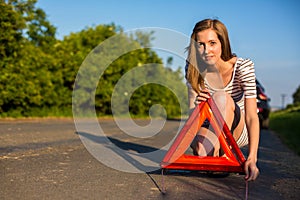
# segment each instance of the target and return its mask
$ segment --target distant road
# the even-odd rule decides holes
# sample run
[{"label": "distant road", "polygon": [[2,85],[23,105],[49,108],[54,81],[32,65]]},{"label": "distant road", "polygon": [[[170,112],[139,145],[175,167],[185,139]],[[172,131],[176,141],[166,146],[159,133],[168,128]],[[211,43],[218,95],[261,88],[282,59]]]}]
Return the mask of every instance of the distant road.
[{"label": "distant road", "polygon": [[[159,172],[147,173],[126,173],[105,166],[91,155],[86,149],[79,138],[72,119],[35,119],[31,120],[0,120],[0,199],[52,199],[102,199],[120,199],[124,200],[141,199],[245,199],[245,185],[242,175],[235,174],[225,177],[212,177],[203,172],[188,172],[168,171],[164,178],[164,185],[166,189],[166,194],[162,194],[162,177]],[[297,199],[300,195],[300,158],[283,145],[277,137],[270,131],[262,130],[258,164],[261,172],[258,180],[249,184],[249,199],[263,200],[286,199]],[[110,138],[117,140],[121,147],[133,150],[132,146],[134,145],[134,151],[145,150],[137,148],[157,148],[174,137],[179,126],[179,121],[167,121],[159,136],[159,141],[155,140],[130,137],[125,137],[112,120],[101,120],[101,125]],[[146,120],[139,120],[139,124],[147,124]]]}]

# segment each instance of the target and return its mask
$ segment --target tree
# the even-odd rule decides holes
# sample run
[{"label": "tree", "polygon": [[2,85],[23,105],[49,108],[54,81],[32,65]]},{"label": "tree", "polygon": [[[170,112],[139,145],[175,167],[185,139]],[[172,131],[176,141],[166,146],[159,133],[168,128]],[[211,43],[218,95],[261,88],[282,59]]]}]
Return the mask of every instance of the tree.
[{"label": "tree", "polygon": [[299,103],[300,103],[300,87],[299,85],[297,89],[293,94],[293,102],[294,104]]},{"label": "tree", "polygon": [[11,7],[13,12],[15,12],[18,16],[19,23],[23,26],[19,26],[20,32],[29,40],[36,46],[44,48],[44,50],[50,47],[54,44],[56,40],[55,36],[56,32],[56,29],[47,19],[46,13],[41,9],[35,7],[37,0],[30,0],[26,1],[22,0],[8,0],[6,4]]},{"label": "tree", "polygon": [[173,63],[173,56],[172,58],[171,56],[167,58],[167,67],[170,68],[171,68],[171,67]]},{"label": "tree", "polygon": [[[36,1],[31,1],[12,0],[8,1],[1,1],[0,30],[0,39],[1,43],[0,52],[0,68],[1,72],[0,79],[0,112],[13,113],[18,113],[15,115],[28,115],[30,109],[33,107],[54,106],[59,100],[59,90],[56,90],[61,82],[59,72],[55,72],[52,74],[54,66],[56,65],[54,57],[49,53],[53,48],[56,41],[55,36],[55,29],[46,19],[45,13],[41,10],[35,8]],[[40,28],[32,28],[36,26]],[[40,31],[41,28],[44,32]]]},{"label": "tree", "polygon": [[5,3],[4,1],[1,1],[0,6],[0,14],[1,12],[0,19],[0,44],[1,42],[0,49],[0,60],[7,59],[5,58],[12,57],[16,57],[16,53],[22,44],[23,42],[22,31],[26,26],[21,14],[15,11],[13,5]]},{"label": "tree", "polygon": [[[71,111],[72,103],[81,106],[91,106],[96,109],[98,115],[107,115],[112,113],[111,106],[112,95],[116,85],[122,76],[133,69],[138,68],[149,63],[156,63],[158,66],[147,66],[144,71],[131,75],[130,84],[121,85],[126,90],[144,78],[148,83],[153,79],[164,81],[162,85],[156,84],[145,84],[134,91],[128,103],[131,114],[136,115],[147,115],[151,105],[160,104],[166,109],[168,116],[175,116],[181,114],[178,105],[178,101],[182,101],[185,95],[181,95],[186,88],[183,83],[180,71],[173,72],[172,69],[163,67],[161,58],[150,48],[153,33],[137,32],[131,35],[126,35],[119,26],[112,24],[89,27],[77,33],[72,33],[60,41],[55,38],[56,29],[48,20],[44,11],[35,7],[36,0],[0,0],[0,71],[0,116],[29,116],[33,114],[38,115],[35,111],[39,112],[44,109],[60,110],[67,109]],[[99,44],[103,42],[111,41],[112,36],[118,36],[118,40],[108,44],[109,51],[105,51]],[[80,98],[72,100],[72,93],[74,88],[80,92]],[[106,67],[105,63],[109,65],[101,76],[97,72],[99,68]],[[85,64],[90,65],[84,73],[77,71]],[[154,115],[159,116],[164,113],[157,111]],[[75,77],[79,78],[77,83],[74,87]],[[168,87],[164,87],[164,83],[170,83]],[[99,63],[98,55],[103,57]],[[90,59],[86,59],[87,55],[92,55]],[[120,97],[122,101],[127,99]],[[120,109],[121,115],[124,110]],[[131,49],[129,53],[126,49]]]}]

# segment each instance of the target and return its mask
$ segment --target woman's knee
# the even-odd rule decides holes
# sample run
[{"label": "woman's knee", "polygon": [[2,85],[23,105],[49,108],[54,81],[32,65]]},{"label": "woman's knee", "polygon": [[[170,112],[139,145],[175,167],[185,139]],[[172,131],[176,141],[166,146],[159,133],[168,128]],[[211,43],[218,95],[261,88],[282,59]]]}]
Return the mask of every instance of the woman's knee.
[{"label": "woman's knee", "polygon": [[226,116],[226,114],[233,112],[235,108],[235,106],[234,102],[232,98],[228,93],[224,92],[215,92],[212,97],[219,109],[223,116]]}]

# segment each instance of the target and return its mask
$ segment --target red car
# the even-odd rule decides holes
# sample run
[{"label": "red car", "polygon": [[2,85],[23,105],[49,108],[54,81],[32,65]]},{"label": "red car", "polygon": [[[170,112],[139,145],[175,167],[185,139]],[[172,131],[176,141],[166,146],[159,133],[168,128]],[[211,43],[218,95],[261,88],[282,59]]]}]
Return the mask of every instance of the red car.
[{"label": "red car", "polygon": [[266,95],[264,87],[262,86],[258,80],[256,80],[257,99],[258,116],[259,118],[260,128],[263,129],[268,129],[269,125],[269,116],[271,108],[269,103],[270,99],[267,95]]}]

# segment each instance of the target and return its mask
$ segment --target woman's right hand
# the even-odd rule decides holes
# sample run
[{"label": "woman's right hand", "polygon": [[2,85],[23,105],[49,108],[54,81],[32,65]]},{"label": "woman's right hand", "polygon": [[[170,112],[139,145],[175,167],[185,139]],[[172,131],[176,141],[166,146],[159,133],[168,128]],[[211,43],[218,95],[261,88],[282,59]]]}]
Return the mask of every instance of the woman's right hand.
[{"label": "woman's right hand", "polygon": [[209,98],[210,98],[209,92],[208,89],[202,89],[204,90],[200,90],[200,92],[196,97],[194,102],[196,106],[197,105],[199,104],[203,101],[205,101]]}]

